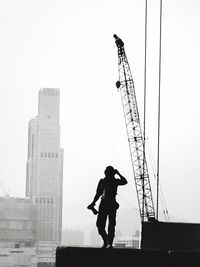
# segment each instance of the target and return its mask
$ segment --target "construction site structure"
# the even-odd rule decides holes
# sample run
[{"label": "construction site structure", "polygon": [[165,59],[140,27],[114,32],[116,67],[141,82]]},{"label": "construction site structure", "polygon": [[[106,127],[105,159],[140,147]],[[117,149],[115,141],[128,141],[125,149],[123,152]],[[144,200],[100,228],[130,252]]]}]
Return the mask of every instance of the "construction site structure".
[{"label": "construction site structure", "polygon": [[116,85],[120,92],[121,96],[127,132],[133,170],[140,213],[142,225],[141,242],[141,249],[146,250],[158,250],[167,251],[171,250],[180,251],[187,251],[191,252],[200,250],[200,224],[196,223],[165,222],[160,221],[156,218],[155,213],[152,193],[146,159],[145,156],[145,134],[143,137],[142,128],[140,122],[134,83],[125,50],[123,41],[116,35],[114,35],[115,40],[118,51],[118,62],[119,80]]},{"label": "construction site structure", "polygon": [[123,41],[114,33],[115,42],[118,50],[118,65],[119,81],[117,81],[116,85],[120,92],[122,101],[123,108],[126,127],[129,147],[130,151],[132,166],[133,169],[137,195],[141,220],[142,222],[146,220],[149,221],[155,221],[155,212],[150,182],[146,159],[145,155],[144,140],[141,127],[138,109],[136,96],[134,83],[131,72],[127,57],[125,52],[124,45]]}]

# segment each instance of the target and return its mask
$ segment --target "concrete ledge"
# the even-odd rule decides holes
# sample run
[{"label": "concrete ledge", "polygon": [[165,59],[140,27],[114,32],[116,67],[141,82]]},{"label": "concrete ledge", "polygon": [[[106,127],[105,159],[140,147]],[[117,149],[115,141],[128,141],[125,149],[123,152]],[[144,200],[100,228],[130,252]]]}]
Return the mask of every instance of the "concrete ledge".
[{"label": "concrete ledge", "polygon": [[199,266],[200,262],[200,251],[170,251],[146,250],[121,248],[107,249],[96,248],[86,247],[58,247],[56,251],[56,267],[66,267],[70,266],[77,267],[84,267],[82,266],[91,267],[100,267],[115,266],[113,267],[133,266],[148,267],[146,266],[161,267],[172,267],[183,266],[188,267]]},{"label": "concrete ledge", "polygon": [[178,251],[200,251],[200,223],[191,223],[169,222],[142,222],[142,231],[141,248],[146,250],[149,249],[158,249],[167,251],[171,250]]}]

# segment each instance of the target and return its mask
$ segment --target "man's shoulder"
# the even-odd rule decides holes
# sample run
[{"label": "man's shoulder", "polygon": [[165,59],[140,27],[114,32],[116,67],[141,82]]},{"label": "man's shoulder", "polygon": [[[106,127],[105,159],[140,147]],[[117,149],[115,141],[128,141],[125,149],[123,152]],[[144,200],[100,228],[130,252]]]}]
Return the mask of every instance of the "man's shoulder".
[{"label": "man's shoulder", "polygon": [[99,184],[105,183],[104,182],[104,178],[102,178],[99,180]]}]

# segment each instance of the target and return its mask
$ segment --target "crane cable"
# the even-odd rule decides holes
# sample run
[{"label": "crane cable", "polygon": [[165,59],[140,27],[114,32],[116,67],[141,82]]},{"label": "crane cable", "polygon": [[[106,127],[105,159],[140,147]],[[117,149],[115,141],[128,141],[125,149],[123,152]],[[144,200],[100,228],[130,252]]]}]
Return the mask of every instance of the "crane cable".
[{"label": "crane cable", "polygon": [[[160,176],[159,178],[160,172],[160,122],[160,105],[161,101],[160,97],[161,93],[161,59],[162,29],[162,0],[160,0],[160,13],[159,11],[160,18],[159,25],[160,29],[159,36],[159,85],[158,106],[158,130],[157,151],[157,178],[157,190],[156,211],[156,218],[158,221],[159,201],[159,194],[160,196],[162,207],[164,204],[164,198],[160,185],[159,186],[160,180]],[[147,17],[148,19],[147,12],[148,8],[147,7],[147,0],[145,0],[145,45],[144,66],[144,116],[143,133],[144,137],[143,152],[143,158],[145,158],[146,140],[146,127],[145,129],[146,121],[146,84],[147,64]],[[168,213],[168,210],[164,208],[164,213],[168,218],[169,221]],[[144,172],[144,166],[143,164],[143,174]],[[154,176],[155,178],[155,174],[154,172]],[[159,193],[159,189],[160,187],[160,191]],[[161,191],[161,196],[160,194]],[[143,203],[144,205],[144,200]]]},{"label": "crane cable", "polygon": [[[155,182],[157,181],[156,172],[155,173],[156,168],[156,164],[153,156],[152,150],[150,145],[149,140],[150,139],[146,138],[147,142],[146,141],[147,145],[147,150],[149,159],[153,173],[154,179],[155,177]],[[165,199],[161,185],[160,183],[159,188],[159,193],[160,191],[159,195],[161,203],[161,204],[163,211],[166,221],[170,222],[170,219],[167,207],[165,200]]]},{"label": "crane cable", "polygon": [[157,212],[156,217],[158,221],[159,198],[159,192],[160,168],[160,116],[161,110],[160,112],[161,98],[161,61],[162,37],[162,0],[160,0],[160,20],[159,27],[160,25],[159,40],[159,83],[158,87],[159,91],[158,96],[158,133],[157,156]]},{"label": "crane cable", "polygon": [[[147,60],[147,0],[145,0],[145,46],[144,63],[144,101],[144,108],[143,115],[144,113],[143,124],[143,183],[144,183],[145,166],[145,162],[146,154],[145,156],[146,140],[146,78]],[[143,184],[143,199],[142,211],[143,215],[144,213],[145,197],[144,186]]]}]

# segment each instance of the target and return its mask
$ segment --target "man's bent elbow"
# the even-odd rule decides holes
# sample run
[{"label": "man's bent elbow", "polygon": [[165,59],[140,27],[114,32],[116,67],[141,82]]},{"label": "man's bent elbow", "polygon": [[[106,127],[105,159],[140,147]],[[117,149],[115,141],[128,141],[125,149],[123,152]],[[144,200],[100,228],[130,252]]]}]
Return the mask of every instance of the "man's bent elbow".
[{"label": "man's bent elbow", "polygon": [[124,177],[122,183],[123,181],[123,185],[126,185],[128,182]]}]

